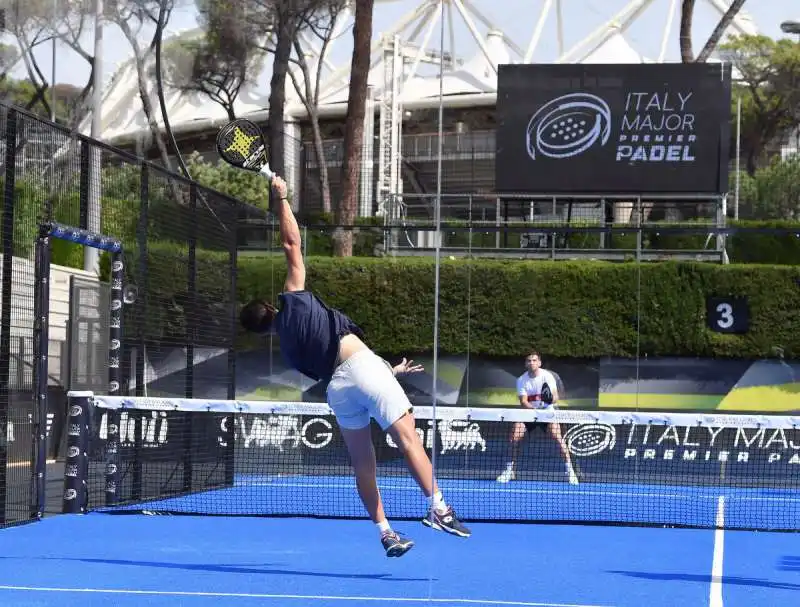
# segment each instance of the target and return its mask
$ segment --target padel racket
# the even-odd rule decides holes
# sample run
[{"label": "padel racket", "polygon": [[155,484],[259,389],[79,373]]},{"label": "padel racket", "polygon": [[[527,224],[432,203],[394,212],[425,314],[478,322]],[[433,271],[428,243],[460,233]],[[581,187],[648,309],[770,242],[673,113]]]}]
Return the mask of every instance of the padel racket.
[{"label": "padel racket", "polygon": [[216,141],[217,151],[224,160],[235,167],[257,172],[265,172],[270,180],[275,176],[269,168],[265,142],[260,128],[254,123],[245,119],[236,119],[223,126],[218,133]]}]

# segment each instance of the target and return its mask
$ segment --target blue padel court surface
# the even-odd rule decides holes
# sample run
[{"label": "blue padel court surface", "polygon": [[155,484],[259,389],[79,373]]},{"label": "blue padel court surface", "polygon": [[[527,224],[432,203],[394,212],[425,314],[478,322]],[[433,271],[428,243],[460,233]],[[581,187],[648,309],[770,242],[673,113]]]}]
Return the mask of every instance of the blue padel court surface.
[{"label": "blue padel court surface", "polygon": [[416,547],[399,560],[385,558],[375,526],[363,519],[354,521],[284,518],[117,515],[94,513],[86,515],[63,515],[0,531],[0,606],[141,606],[264,606],[503,605],[554,607],[656,607],[677,606],[748,607],[798,604],[800,593],[800,550],[796,533],[781,533],[600,526],[475,523],[469,540],[448,536],[412,521],[395,522],[395,528],[416,540]]},{"label": "blue padel court surface", "polygon": [[[712,487],[604,483],[572,485],[563,482],[521,481],[503,484],[490,480],[438,480],[448,500],[464,519],[515,522],[536,503],[541,506],[540,519],[563,521],[607,521],[647,523],[666,523],[671,525],[705,527],[714,525],[721,513],[726,527],[768,529],[774,527],[800,529],[800,520],[790,521],[786,511],[796,512],[800,503],[800,494],[795,490],[760,488]],[[249,475],[238,478],[235,486],[200,492],[197,498],[191,495],[134,504],[130,509],[192,513],[201,505],[204,512],[238,515],[250,513],[268,499],[265,509],[274,514],[302,516],[329,509],[319,504],[332,504],[337,515],[362,516],[363,509],[357,493],[354,479],[340,475],[288,476],[279,477]],[[408,476],[379,478],[379,485],[388,517],[414,518],[425,512],[426,503],[416,483]]]}]

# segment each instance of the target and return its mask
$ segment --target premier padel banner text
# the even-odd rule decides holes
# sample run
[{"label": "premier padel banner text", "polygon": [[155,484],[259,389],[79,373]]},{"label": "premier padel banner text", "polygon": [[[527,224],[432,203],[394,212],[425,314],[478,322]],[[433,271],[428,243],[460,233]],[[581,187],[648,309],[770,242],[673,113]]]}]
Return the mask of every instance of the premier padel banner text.
[{"label": "premier padel banner text", "polygon": [[501,65],[498,72],[496,179],[497,191],[511,193],[721,193],[727,191],[730,126],[731,89],[730,66],[718,64],[659,64],[651,65]]}]

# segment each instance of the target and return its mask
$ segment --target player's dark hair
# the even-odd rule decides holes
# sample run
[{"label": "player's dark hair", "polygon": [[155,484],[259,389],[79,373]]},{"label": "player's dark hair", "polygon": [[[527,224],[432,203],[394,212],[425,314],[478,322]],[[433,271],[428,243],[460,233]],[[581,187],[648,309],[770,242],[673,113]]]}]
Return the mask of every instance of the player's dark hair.
[{"label": "player's dark hair", "polygon": [[535,351],[530,351],[526,357],[526,359],[534,357],[534,356],[540,359],[541,361],[541,356],[539,352],[534,350]]},{"label": "player's dark hair", "polygon": [[276,313],[275,307],[265,301],[256,299],[251,301],[242,308],[239,316],[241,326],[248,332],[263,334],[269,332]]}]

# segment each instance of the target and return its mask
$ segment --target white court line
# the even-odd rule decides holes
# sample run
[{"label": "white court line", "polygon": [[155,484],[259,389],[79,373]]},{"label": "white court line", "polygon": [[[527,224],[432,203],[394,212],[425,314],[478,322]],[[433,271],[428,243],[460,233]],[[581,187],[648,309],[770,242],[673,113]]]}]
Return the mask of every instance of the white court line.
[{"label": "white court line", "polygon": [[65,593],[80,593],[182,597],[250,598],[265,599],[332,601],[355,601],[379,603],[383,602],[400,603],[470,604],[527,607],[613,607],[594,605],[541,602],[507,601],[484,599],[401,597],[312,595],[245,593],[228,593],[177,591],[167,591],[124,589],[70,588],[41,587],[0,585],[1,590]]},{"label": "white court line", "polygon": [[[629,492],[613,491],[574,489],[521,489],[494,487],[471,487],[447,486],[446,479],[440,479],[440,483],[448,493],[491,493],[565,495],[605,496],[638,498],[647,497],[681,499],[686,500],[695,500],[699,499],[718,500],[720,496],[716,494],[642,492],[633,490]],[[296,483],[282,482],[276,478],[276,481],[256,482],[241,482],[234,487],[284,487],[338,489],[355,489],[355,483],[350,484],[332,483]],[[782,503],[789,502],[800,502],[800,498],[759,496],[737,496],[733,499],[744,501],[774,501]],[[379,488],[415,492],[419,492],[419,488],[415,485],[390,485],[379,483]]]},{"label": "white court line", "polygon": [[717,505],[716,522],[717,528],[715,532],[713,554],[709,603],[709,607],[723,607],[722,582],[724,547],[725,498],[725,496],[719,496]]}]

